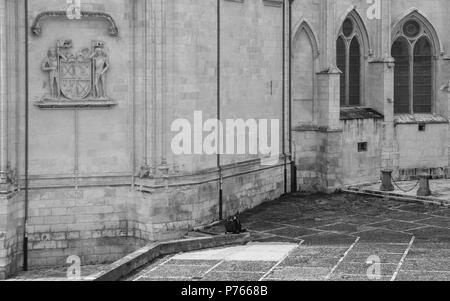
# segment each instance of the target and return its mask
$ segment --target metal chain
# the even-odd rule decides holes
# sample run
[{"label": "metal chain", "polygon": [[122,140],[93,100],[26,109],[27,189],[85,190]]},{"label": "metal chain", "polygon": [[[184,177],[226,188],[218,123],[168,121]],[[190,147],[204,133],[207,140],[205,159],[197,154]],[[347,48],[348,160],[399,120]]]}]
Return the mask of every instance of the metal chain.
[{"label": "metal chain", "polygon": [[400,187],[394,179],[392,179],[393,182],[396,187],[403,192],[406,193],[413,191],[418,186],[420,182],[420,178],[417,182],[411,189],[406,189],[406,190]]}]

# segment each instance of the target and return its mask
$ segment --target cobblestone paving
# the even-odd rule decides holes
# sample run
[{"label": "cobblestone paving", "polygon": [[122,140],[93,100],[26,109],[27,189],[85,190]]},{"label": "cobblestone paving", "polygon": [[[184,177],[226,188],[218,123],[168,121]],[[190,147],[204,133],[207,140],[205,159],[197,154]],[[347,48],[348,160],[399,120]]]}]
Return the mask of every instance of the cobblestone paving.
[{"label": "cobblestone paving", "polygon": [[[251,233],[255,243],[270,246],[274,244],[292,245],[296,246],[279,261],[266,261],[255,256],[252,261],[220,260],[201,260],[201,256],[196,256],[197,260],[178,260],[176,256],[166,257],[142,269],[127,279],[135,281],[178,280],[206,281],[211,280],[234,281],[281,281],[326,280],[337,281],[360,280],[364,281],[379,280],[385,281],[398,280],[450,280],[450,209],[445,207],[364,197],[349,194],[323,195],[312,195],[294,194],[271,203],[266,203],[240,216],[244,225]],[[208,231],[223,232],[222,225]],[[371,260],[380,261],[379,265],[367,264]]]}]

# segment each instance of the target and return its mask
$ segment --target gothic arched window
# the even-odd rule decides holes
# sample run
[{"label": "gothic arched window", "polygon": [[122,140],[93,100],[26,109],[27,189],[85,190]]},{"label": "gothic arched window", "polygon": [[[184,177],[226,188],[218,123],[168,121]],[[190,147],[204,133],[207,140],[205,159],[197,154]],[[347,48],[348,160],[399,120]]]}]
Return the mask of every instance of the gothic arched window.
[{"label": "gothic arched window", "polygon": [[395,60],[394,89],[394,110],[396,114],[409,114],[432,113],[433,108],[434,66],[434,50],[432,40],[428,31],[425,27],[418,19],[413,18],[403,22],[395,37],[391,52],[392,56]]},{"label": "gothic arched window", "polygon": [[349,17],[344,20],[337,42],[336,49],[337,66],[342,73],[340,83],[340,100],[341,106],[356,106],[361,105],[362,85],[362,63],[363,55],[362,46],[360,42],[360,38],[361,34],[358,31],[358,27],[355,21]]}]

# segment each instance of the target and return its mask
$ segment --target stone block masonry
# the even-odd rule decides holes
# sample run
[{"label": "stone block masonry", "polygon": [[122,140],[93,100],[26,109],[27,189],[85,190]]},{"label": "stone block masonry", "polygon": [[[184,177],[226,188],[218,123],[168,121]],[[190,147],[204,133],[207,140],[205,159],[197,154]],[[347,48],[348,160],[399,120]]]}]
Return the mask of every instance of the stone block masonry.
[{"label": "stone block masonry", "polygon": [[[25,90],[29,91],[28,108],[29,139],[28,148],[29,218],[27,228],[30,267],[66,265],[65,261],[69,255],[80,255],[83,265],[113,261],[148,242],[180,238],[191,228],[216,221],[219,217],[219,199],[220,180],[216,155],[178,156],[171,152],[171,123],[180,118],[190,118],[195,111],[202,111],[205,119],[216,119],[219,108],[223,119],[287,119],[282,114],[282,37],[283,12],[281,2],[253,1],[221,1],[221,58],[217,58],[217,1],[102,0],[82,1],[81,10],[85,15],[79,20],[70,20],[64,17],[68,2],[57,0],[29,1],[28,12],[24,11],[24,1],[0,0],[0,186],[7,182],[9,196],[0,199],[0,277],[4,278],[21,269],[24,212],[25,146],[24,139],[25,117]],[[284,194],[284,166],[263,167],[253,155],[223,157],[223,216],[233,215]],[[28,87],[25,87],[25,53],[28,58]],[[25,17],[30,20],[30,28],[24,31]],[[220,96],[217,85],[219,75],[221,82]],[[94,70],[89,69],[89,63],[96,62]],[[24,50],[26,36],[30,47]],[[99,76],[99,81],[91,81],[93,75]],[[60,50],[55,59],[54,46]],[[52,72],[51,65],[61,72]],[[105,74],[92,73],[103,69]]]},{"label": "stone block masonry", "polygon": [[[152,241],[161,241],[181,238],[192,228],[218,220],[219,204],[219,196],[218,185],[214,181],[206,183],[191,183],[187,184],[179,183],[170,188],[153,188],[151,194],[143,188],[139,191],[126,187],[99,187],[72,189],[67,188],[51,189],[34,189],[30,191],[28,231],[29,268],[59,266],[65,266],[68,257],[73,255],[80,256],[83,265],[108,263],[114,261]],[[283,166],[266,167],[262,168],[256,163],[229,169],[224,178],[224,216],[229,216],[252,208],[266,201],[273,200],[283,194]],[[15,263],[13,254],[21,254],[21,247],[19,237],[20,227],[9,232],[9,238],[3,232],[0,238],[3,253],[0,253],[3,278],[18,269],[21,263],[19,259]],[[184,176],[183,181],[192,181],[192,177]],[[11,214],[11,218],[18,218],[20,214]],[[150,189],[151,182],[146,181],[147,189]]]}]

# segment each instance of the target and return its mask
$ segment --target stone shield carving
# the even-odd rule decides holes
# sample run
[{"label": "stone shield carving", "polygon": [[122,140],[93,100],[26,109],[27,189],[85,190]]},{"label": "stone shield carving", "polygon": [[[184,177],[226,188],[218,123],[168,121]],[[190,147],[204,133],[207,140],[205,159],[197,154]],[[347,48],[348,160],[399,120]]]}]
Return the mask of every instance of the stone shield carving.
[{"label": "stone shield carving", "polygon": [[60,73],[61,87],[61,91],[66,98],[70,99],[83,99],[87,97],[91,92],[92,88],[92,64],[90,60],[83,60],[81,61],[75,61],[69,62],[61,61]]},{"label": "stone shield carving", "polygon": [[106,74],[110,67],[108,56],[104,49],[104,43],[100,41],[92,41],[91,48],[85,48],[74,54],[72,51],[73,45],[71,40],[62,40],[57,42],[57,46],[49,49],[47,57],[42,64],[42,70],[48,73],[48,83],[50,95],[43,99],[54,101],[58,100],[85,101],[108,100],[106,93]]}]

